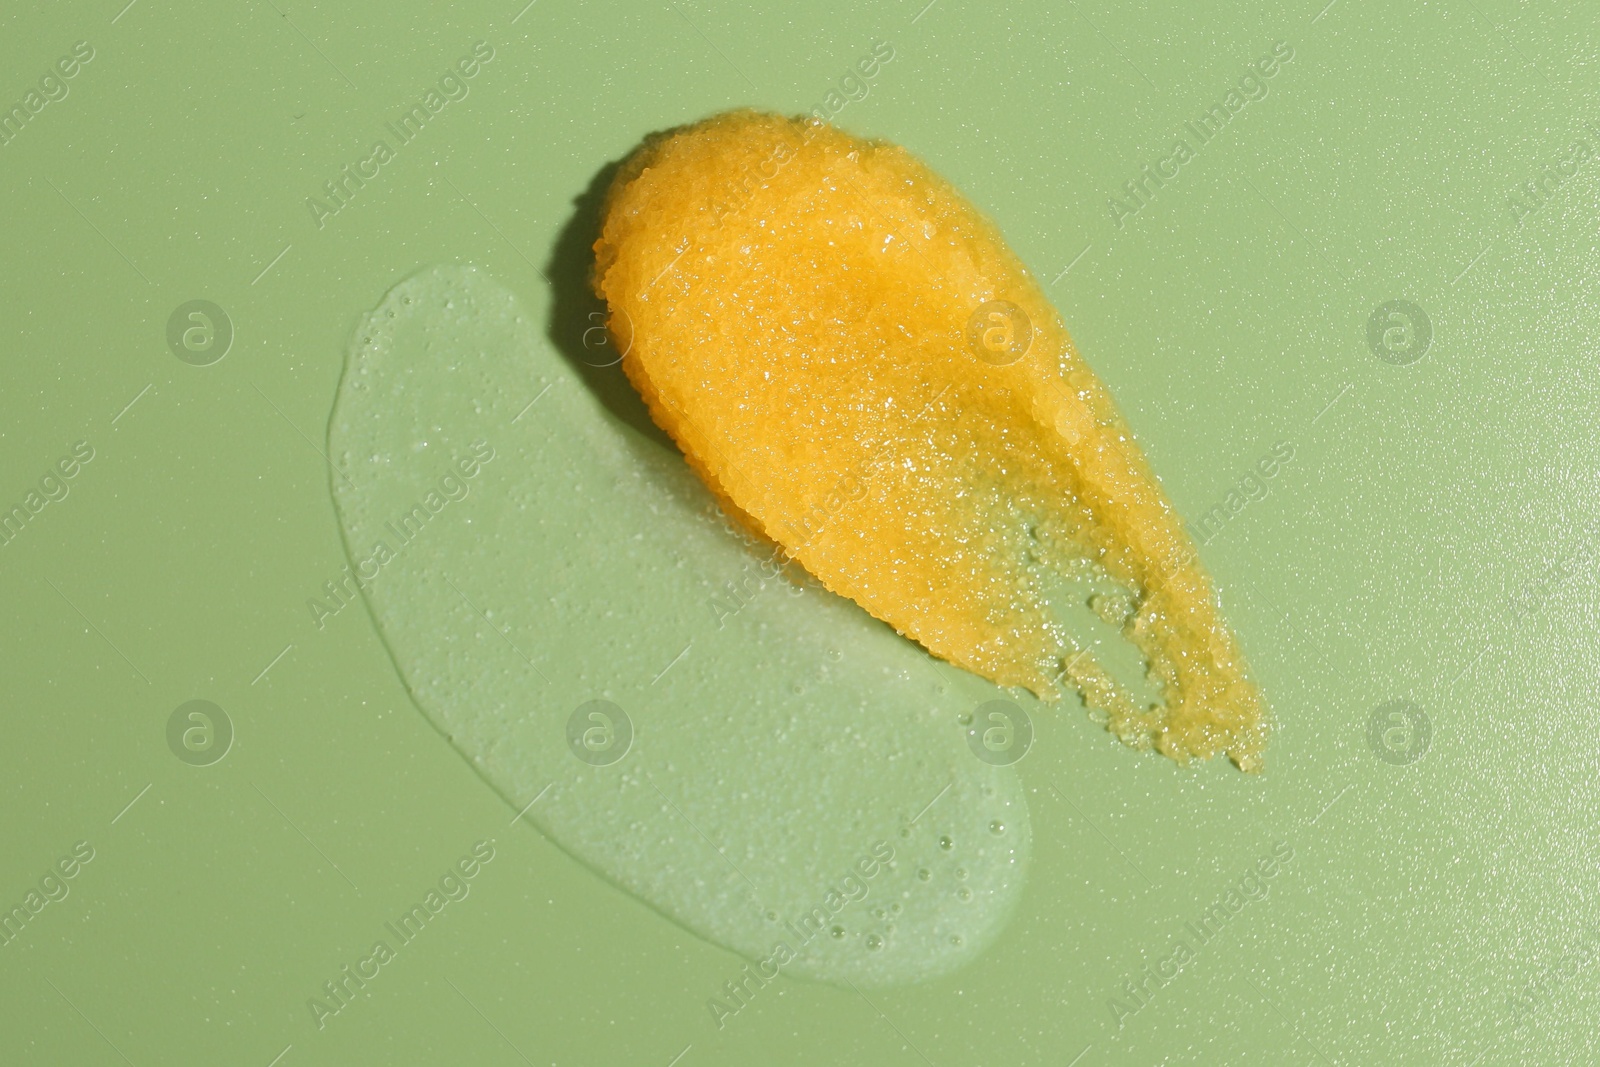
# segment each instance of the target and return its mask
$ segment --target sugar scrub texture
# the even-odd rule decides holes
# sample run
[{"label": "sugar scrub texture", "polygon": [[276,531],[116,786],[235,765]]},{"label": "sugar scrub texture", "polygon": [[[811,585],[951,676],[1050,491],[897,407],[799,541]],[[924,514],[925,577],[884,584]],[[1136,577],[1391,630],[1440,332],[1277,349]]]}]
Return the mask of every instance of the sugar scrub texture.
[{"label": "sugar scrub texture", "polygon": [[[949,185],[897,145],[856,139],[823,124],[740,110],[654,137],[621,167],[608,198],[596,251],[595,289],[608,302],[612,332],[632,338],[622,368],[723,506],[826,584],[944,659],[1005,685],[1021,685],[1049,700],[1065,680],[1122,741],[1182,760],[1225,753],[1244,770],[1259,770],[1267,732],[1262,702],[1192,544],[1105,388],[1077,354],[1057,313],[993,226]],[[1048,573],[1078,574],[1086,565],[1115,581],[1126,594],[1099,611],[1142,651],[1159,705],[1142,702],[1078,647],[1046,601]],[[844,472],[864,491],[838,501]]]}]

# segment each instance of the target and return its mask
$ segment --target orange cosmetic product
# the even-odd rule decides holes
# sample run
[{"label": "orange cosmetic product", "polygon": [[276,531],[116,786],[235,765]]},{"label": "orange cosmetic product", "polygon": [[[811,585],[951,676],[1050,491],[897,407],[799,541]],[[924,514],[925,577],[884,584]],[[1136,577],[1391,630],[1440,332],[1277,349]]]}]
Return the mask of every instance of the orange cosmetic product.
[{"label": "orange cosmetic product", "polygon": [[[989,221],[943,180],[897,145],[854,138],[820,123],[739,110],[651,138],[622,166],[609,193],[596,252],[595,290],[606,300],[626,372],[654,416],[729,511],[824,583],[950,663],[1051,700],[1069,684],[1120,740],[1184,761],[1224,753],[1244,770],[1259,770],[1267,733],[1262,702],[1190,539],[1103,385],[1078,355],[1055,309]],[[1139,701],[1076,643],[1046,603],[1048,572],[1082,575],[1084,567],[1115,583],[1122,595],[1096,598],[1096,610],[1142,652],[1159,705]]]}]

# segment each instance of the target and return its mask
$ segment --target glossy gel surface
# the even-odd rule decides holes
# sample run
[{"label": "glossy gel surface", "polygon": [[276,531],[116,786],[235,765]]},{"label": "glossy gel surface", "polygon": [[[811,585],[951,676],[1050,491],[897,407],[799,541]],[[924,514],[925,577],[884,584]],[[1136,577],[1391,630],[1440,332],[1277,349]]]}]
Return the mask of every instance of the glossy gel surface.
[{"label": "glossy gel surface", "polygon": [[924,657],[842,599],[773,580],[732,619],[718,620],[706,606],[727,577],[759,572],[760,559],[734,534],[702,487],[672,454],[610,420],[569,364],[550,353],[515,297],[475,267],[431,267],[399,285],[358,325],[330,431],[330,444],[351,475],[334,488],[346,543],[381,635],[416,703],[520,816],[594,871],[683,926],[757,964],[785,945],[784,975],[875,987],[930,979],[968,962],[994,942],[1021,894],[1031,838],[1027,805],[1014,770],[974,760],[958,717],[933,690]]}]

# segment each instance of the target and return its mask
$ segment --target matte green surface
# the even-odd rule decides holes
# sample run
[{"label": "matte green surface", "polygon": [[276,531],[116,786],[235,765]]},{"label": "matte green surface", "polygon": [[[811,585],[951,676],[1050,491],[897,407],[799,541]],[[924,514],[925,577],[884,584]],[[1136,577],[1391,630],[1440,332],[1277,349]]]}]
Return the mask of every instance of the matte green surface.
[{"label": "matte green surface", "polygon": [[[0,906],[12,908],[81,840],[95,855],[0,953],[0,1060],[10,1063],[401,1063],[716,1064],[1581,1063],[1597,1057],[1596,756],[1587,742],[1595,669],[1597,247],[1600,243],[1600,10],[1556,3],[1312,4],[815,5],[774,16],[727,5],[360,5],[38,5],[0,15],[0,105],[19,100],[82,39],[95,55],[0,151],[6,222],[0,508],[19,502],[81,440],[94,455],[0,552],[7,727]],[[342,611],[317,630],[305,603],[346,563],[322,449],[351,329],[396,282],[433,263],[474,263],[515,292],[569,358],[584,352],[582,194],[644,134],[741,103],[799,112],[820,104],[878,40],[896,53],[836,122],[908,145],[991,213],[1058,303],[1085,357],[1112,388],[1174,501],[1195,522],[1281,441],[1295,452],[1261,497],[1229,516],[1203,550],[1279,724],[1259,779],[1220,763],[1187,771],[1117,746],[1073,705],[1032,710],[1038,739],[1020,765],[1035,835],[1030,880],[1016,917],[987,955],[928,985],[869,992],[780,978],[719,1031],[705,1003],[741,963],[608,884],[524,825],[416,709],[364,610]],[[350,1007],[318,1029],[306,1002],[483,838],[496,856]],[[307,205],[480,40],[494,59],[320,229]],[[1252,101],[1119,228],[1107,204],[1281,40],[1295,53]],[[233,722],[233,747],[211,766],[186,765],[167,746],[168,717],[190,699],[215,701]],[[167,348],[168,316],[196,298],[225,308],[236,335],[220,363],[192,367]],[[1432,344],[1411,363],[1380,360],[1367,338],[1374,310],[1400,299],[1426,311]],[[1205,943],[1185,931],[1281,843],[1293,857]],[[1431,722],[1431,746],[1404,765],[1405,731],[1368,736],[1375,710],[1408,700]],[[638,419],[615,375],[592,374],[618,420]],[[1522,216],[1510,201],[1550,168],[1542,204]]]}]

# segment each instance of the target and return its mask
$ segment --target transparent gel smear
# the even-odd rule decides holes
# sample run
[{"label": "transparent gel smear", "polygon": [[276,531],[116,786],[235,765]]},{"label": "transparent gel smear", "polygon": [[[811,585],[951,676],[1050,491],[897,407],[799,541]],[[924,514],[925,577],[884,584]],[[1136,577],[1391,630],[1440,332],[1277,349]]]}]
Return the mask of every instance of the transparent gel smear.
[{"label": "transparent gel smear", "polygon": [[[430,268],[395,287],[356,329],[330,426],[333,490],[347,549],[382,638],[417,705],[511,807],[529,821],[577,860],[675,922],[753,962],[770,959],[780,942],[795,954],[783,974],[877,986],[931,979],[969,962],[995,940],[1021,893],[1031,841],[1028,811],[1016,771],[977,759],[960,719],[979,702],[1005,694],[967,676],[948,688],[954,674],[853,604],[815,587],[763,575],[766,552],[739,538],[680,456],[612,417],[507,290],[475,267]],[[568,735],[574,712],[595,699],[614,702],[629,718],[634,736],[620,760],[596,765],[578,758]],[[578,747],[596,761],[616,756],[625,727],[582,714]],[[475,453],[494,453],[470,478],[455,464]]]}]

